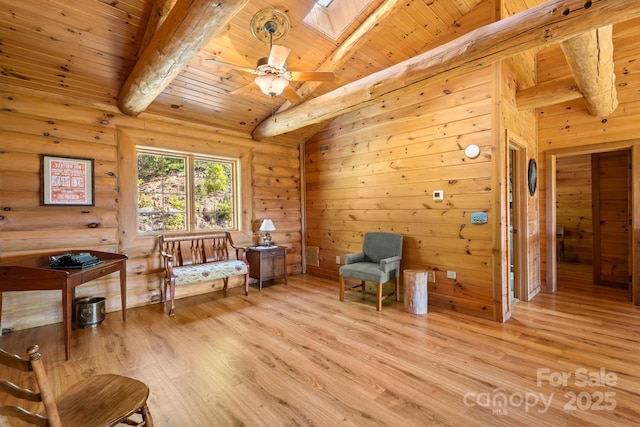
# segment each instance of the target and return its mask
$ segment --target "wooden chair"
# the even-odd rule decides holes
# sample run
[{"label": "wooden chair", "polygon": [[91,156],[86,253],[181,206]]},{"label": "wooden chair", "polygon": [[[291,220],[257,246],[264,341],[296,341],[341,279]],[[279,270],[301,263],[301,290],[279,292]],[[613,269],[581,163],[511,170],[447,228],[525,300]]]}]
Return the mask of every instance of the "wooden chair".
[{"label": "wooden chair", "polygon": [[[345,289],[351,290],[360,287],[363,296],[368,295],[376,295],[376,311],[382,311],[382,301],[390,296],[395,295],[395,300],[399,301],[400,264],[402,257],[402,248],[403,236],[399,234],[382,232],[367,232],[364,237],[363,247],[361,252],[345,255],[345,264],[339,268],[340,284],[340,301],[344,301]],[[394,291],[383,295],[383,285],[393,280],[395,282]],[[366,291],[366,282],[374,282],[377,287],[375,293]],[[345,278],[356,279],[359,283],[352,286],[346,285]]]},{"label": "wooden chair", "polygon": [[[0,392],[8,394],[23,401],[42,402],[44,409],[44,413],[36,414],[28,411],[19,406],[6,405],[0,406],[0,415],[14,417],[35,425],[56,427],[91,426],[112,426],[122,423],[129,425],[152,427],[153,422],[147,406],[149,390],[146,384],[129,377],[107,374],[90,377],[73,385],[58,397],[54,397],[48,382],[38,345],[27,348],[28,360],[0,349],[0,364],[25,372],[33,372],[39,392],[20,387],[4,379],[0,379]],[[142,421],[135,421],[130,417],[135,414],[139,414]]]}]

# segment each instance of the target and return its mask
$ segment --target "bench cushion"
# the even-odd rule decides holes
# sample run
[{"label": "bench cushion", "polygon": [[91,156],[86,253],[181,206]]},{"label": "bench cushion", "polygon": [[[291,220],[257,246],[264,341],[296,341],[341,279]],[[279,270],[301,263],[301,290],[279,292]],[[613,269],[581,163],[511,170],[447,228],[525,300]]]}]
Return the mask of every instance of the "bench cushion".
[{"label": "bench cushion", "polygon": [[175,278],[175,285],[183,285],[218,279],[236,275],[247,274],[247,266],[243,261],[233,260],[228,261],[216,262],[193,265],[174,267],[173,271]]}]

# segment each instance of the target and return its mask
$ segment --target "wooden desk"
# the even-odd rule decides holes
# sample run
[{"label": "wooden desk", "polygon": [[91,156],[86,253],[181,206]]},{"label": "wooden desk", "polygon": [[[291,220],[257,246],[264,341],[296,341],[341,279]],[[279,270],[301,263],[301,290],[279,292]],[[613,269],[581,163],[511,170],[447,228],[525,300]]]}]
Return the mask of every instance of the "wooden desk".
[{"label": "wooden desk", "polygon": [[286,254],[286,247],[274,246],[265,247],[263,246],[249,247],[247,254],[247,259],[250,265],[249,272],[251,277],[259,281],[259,290],[261,290],[264,281],[280,278],[284,278],[285,284],[287,283]]},{"label": "wooden desk", "polygon": [[[126,321],[126,255],[95,251],[82,250],[78,251],[58,251],[54,253],[37,255],[0,264],[0,323],[1,321],[2,299],[2,292],[11,291],[62,290],[63,321],[64,327],[65,355],[68,361],[70,355],[70,342],[72,311],[72,304],[75,298],[75,287],[119,270],[120,278],[122,305],[122,318]],[[80,253],[87,252],[100,259],[103,263],[85,269],[50,269],[49,256],[64,253]]]}]

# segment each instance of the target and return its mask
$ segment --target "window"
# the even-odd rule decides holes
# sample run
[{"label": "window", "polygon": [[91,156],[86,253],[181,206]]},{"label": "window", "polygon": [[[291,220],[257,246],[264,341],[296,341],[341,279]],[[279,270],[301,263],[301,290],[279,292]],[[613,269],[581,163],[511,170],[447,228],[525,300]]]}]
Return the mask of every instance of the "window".
[{"label": "window", "polygon": [[320,0],[315,3],[313,7],[304,19],[305,23],[335,40],[342,36],[347,29],[371,4],[373,0]]},{"label": "window", "polygon": [[189,231],[223,229],[238,229],[238,160],[195,155],[191,154],[148,150],[139,148],[137,154],[137,201],[138,205],[137,226],[139,234],[168,231]]}]

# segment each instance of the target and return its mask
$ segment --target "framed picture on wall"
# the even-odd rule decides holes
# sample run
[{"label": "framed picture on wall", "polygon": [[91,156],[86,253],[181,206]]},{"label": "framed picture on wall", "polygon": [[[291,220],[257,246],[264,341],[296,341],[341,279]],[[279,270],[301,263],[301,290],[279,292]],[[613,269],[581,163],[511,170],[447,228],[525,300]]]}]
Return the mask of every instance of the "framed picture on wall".
[{"label": "framed picture on wall", "polygon": [[94,159],[60,157],[48,155],[41,155],[41,205],[78,206],[94,206]]}]

